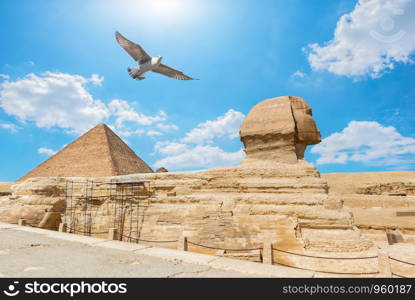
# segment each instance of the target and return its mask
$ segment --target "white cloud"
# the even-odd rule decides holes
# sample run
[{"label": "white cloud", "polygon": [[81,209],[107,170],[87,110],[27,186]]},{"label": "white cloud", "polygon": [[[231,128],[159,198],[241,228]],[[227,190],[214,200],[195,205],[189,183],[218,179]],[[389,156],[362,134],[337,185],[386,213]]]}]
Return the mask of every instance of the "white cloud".
[{"label": "white cloud", "polygon": [[[111,115],[115,118],[114,125],[110,127],[118,134],[122,136],[127,137],[134,135],[140,135],[145,134],[148,136],[159,136],[163,135],[163,132],[166,132],[179,129],[176,125],[163,123],[167,120],[167,114],[163,111],[159,111],[158,115],[150,116],[138,112],[132,107],[128,101],[118,99],[114,99],[108,105]],[[146,126],[146,129],[138,128],[140,126]]]},{"label": "white cloud", "polygon": [[0,123],[0,128],[6,129],[12,132],[16,132],[22,128],[12,123]]},{"label": "white cloud", "polygon": [[113,126],[114,125],[109,125],[110,128],[118,135],[124,137],[129,137],[135,135],[142,135],[146,133],[146,131],[142,129],[119,129]]},{"label": "white cloud", "polygon": [[156,130],[149,130],[148,132],[147,130],[147,135],[150,136],[160,136],[164,134]]},{"label": "white cloud", "polygon": [[[135,110],[128,101],[116,99],[110,101],[108,105],[94,98],[87,89],[88,84],[101,86],[104,78],[96,74],[88,78],[77,75],[61,73],[46,72],[40,75],[29,74],[23,78],[11,82],[7,81],[9,75],[1,74],[0,78],[7,79],[0,84],[0,106],[7,114],[15,116],[22,122],[32,121],[39,128],[49,128],[54,126],[63,128],[70,133],[81,134],[96,125],[106,121],[114,124],[109,126],[118,134],[125,137],[136,135],[160,136],[164,133],[179,129],[175,124],[167,124],[167,115],[163,110],[153,116],[146,115]],[[0,127],[12,130],[11,125],[3,125]],[[145,129],[141,126],[150,127]]]},{"label": "white cloud", "polygon": [[186,133],[185,137],[178,142],[174,141],[162,141],[157,142],[154,148],[156,153],[160,153],[165,157],[157,161],[154,165],[156,168],[160,167],[164,167],[171,170],[194,168],[207,168],[223,166],[237,165],[244,158],[244,153],[242,149],[235,152],[227,152],[217,146],[211,145],[215,139],[236,139],[239,135],[239,128],[241,123],[244,118],[243,114],[230,108],[229,111],[215,119],[200,124],[195,128]]},{"label": "white cloud", "polygon": [[415,138],[402,136],[393,126],[385,127],[377,122],[361,121],[351,121],[346,128],[327,137],[322,142],[311,149],[312,153],[321,155],[317,160],[317,164],[345,164],[349,162],[357,162],[372,165],[382,165],[397,166],[403,164],[411,164],[415,163]]},{"label": "white cloud", "polygon": [[157,142],[154,148],[155,150],[156,151],[162,154],[167,155],[177,155],[184,152],[188,150],[188,146],[186,144],[166,141],[164,142],[158,141],[160,142]]},{"label": "white cloud", "polygon": [[394,69],[396,63],[413,63],[411,56],[415,50],[415,0],[360,0],[351,13],[343,15],[338,22],[332,40],[322,46],[316,43],[310,44],[307,50],[309,62],[313,70],[326,70],[335,74],[358,78],[368,75],[375,79],[388,71]]},{"label": "white cloud", "polygon": [[157,116],[148,116],[138,112],[132,107],[130,105],[127,101],[123,100],[113,99],[109,104],[109,108],[112,114],[116,117],[115,124],[116,128],[125,128],[125,123],[130,122],[134,123],[138,125],[150,125],[156,122],[161,122],[167,120],[167,115],[164,111],[160,111]]},{"label": "white cloud", "polygon": [[15,116],[22,122],[31,121],[35,122],[37,127],[46,128],[54,126],[66,129],[67,131],[75,133],[82,133],[93,126],[103,121],[109,114],[107,107],[99,100],[94,99],[92,95],[87,91],[86,86],[87,83],[99,84],[102,80],[96,77],[86,78],[79,75],[73,75],[62,73],[47,72],[39,76],[35,74],[29,74],[25,77],[12,82],[7,81],[0,84],[0,106],[7,114]]},{"label": "white cloud", "polygon": [[177,125],[173,124],[168,124],[160,123],[156,125],[157,128],[165,132],[168,132],[172,131],[177,130],[180,128]]},{"label": "white cloud", "polygon": [[0,79],[7,80],[11,79],[10,78],[10,76],[6,74],[1,74],[0,72]]},{"label": "white cloud", "polygon": [[306,77],[306,74],[303,72],[298,70],[294,72],[291,76],[294,78],[302,78]]},{"label": "white cloud", "polygon": [[44,147],[42,147],[37,150],[37,151],[39,154],[43,154],[49,156],[51,156],[57,153],[57,151]]},{"label": "white cloud", "polygon": [[90,82],[98,86],[101,86],[104,79],[104,77],[102,76],[97,75],[99,74],[92,74],[92,76],[88,79],[89,81]]},{"label": "white cloud", "polygon": [[199,145],[192,147],[186,146],[179,152],[174,155],[168,156],[156,162],[154,167],[164,167],[170,170],[192,168],[209,168],[223,166],[236,165],[244,158],[244,154],[242,149],[235,152],[225,152],[219,147],[208,145]]},{"label": "white cloud", "polygon": [[242,122],[245,116],[240,112],[230,109],[224,115],[220,116],[215,120],[210,120],[200,124],[195,128],[186,134],[186,135],[181,141],[187,143],[201,144],[206,143],[210,143],[216,138],[223,138],[223,137],[231,139],[237,138],[239,135],[239,129]]}]

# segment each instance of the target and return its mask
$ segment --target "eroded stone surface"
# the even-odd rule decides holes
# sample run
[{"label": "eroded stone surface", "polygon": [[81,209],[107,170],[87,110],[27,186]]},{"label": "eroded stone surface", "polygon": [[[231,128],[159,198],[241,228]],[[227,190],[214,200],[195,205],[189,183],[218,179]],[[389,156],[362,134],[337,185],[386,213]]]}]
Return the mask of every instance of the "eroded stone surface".
[{"label": "eroded stone surface", "polygon": [[291,96],[283,96],[262,101],[253,107],[242,124],[240,130],[240,137],[245,147],[246,157],[243,164],[254,163],[297,163],[298,159],[302,159],[307,145],[320,143],[320,134],[312,117],[311,109],[303,98]]}]

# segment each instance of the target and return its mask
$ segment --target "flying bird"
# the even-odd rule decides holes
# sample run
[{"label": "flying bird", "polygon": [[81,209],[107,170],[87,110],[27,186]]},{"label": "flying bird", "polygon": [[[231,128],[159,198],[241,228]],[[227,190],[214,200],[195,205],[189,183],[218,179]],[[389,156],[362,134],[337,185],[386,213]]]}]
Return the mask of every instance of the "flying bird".
[{"label": "flying bird", "polygon": [[168,76],[169,77],[180,80],[196,80],[188,76],[181,72],[161,63],[162,56],[158,56],[152,57],[147,54],[141,46],[137,44],[132,42],[126,38],[117,31],[115,34],[116,39],[119,44],[138,64],[138,66],[128,68],[128,72],[133,79],[141,80],[145,79],[145,72],[151,71]]}]

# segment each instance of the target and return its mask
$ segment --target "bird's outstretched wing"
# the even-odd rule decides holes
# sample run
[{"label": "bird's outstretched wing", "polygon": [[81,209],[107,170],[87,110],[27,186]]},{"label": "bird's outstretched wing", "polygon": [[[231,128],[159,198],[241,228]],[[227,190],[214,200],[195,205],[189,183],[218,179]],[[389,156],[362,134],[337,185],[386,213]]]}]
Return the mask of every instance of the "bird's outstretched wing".
[{"label": "bird's outstretched wing", "polygon": [[174,69],[168,66],[163,64],[159,64],[159,65],[153,68],[152,71],[158,73],[162,74],[175,79],[182,80],[197,80],[186,75],[180,71]]},{"label": "bird's outstretched wing", "polygon": [[118,32],[115,33],[116,39],[117,41],[122,48],[135,60],[141,64],[151,59],[151,57],[145,52],[141,46],[132,42],[126,38]]}]

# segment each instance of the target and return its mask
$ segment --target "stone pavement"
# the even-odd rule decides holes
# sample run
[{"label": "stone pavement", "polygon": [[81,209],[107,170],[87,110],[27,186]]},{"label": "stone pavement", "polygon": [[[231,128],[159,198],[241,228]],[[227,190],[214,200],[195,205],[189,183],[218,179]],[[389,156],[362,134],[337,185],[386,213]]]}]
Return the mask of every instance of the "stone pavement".
[{"label": "stone pavement", "polygon": [[193,253],[124,242],[113,241],[29,227],[0,223],[0,277],[313,277],[313,272],[303,271],[279,266],[275,266]]}]

